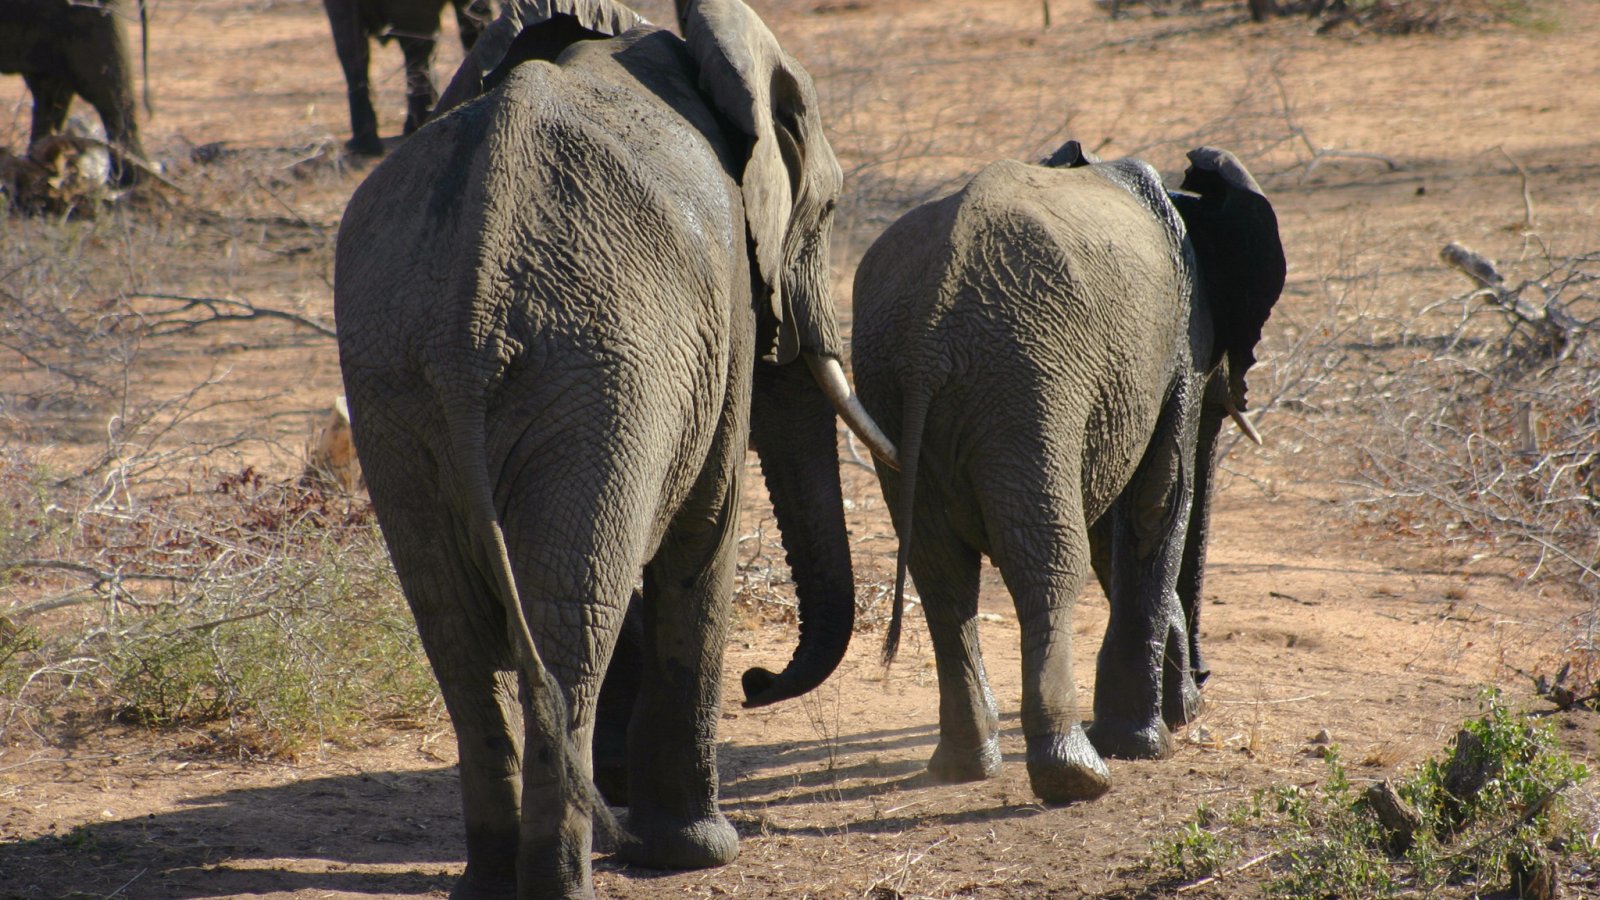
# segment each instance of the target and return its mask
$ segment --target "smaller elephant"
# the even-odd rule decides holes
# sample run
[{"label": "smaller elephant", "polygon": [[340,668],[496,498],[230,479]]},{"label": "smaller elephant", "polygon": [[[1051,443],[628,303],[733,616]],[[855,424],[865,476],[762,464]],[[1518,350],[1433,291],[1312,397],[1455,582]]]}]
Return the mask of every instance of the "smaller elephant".
[{"label": "smaller elephant", "polygon": [[[943,781],[991,778],[1000,767],[997,714],[979,653],[976,621],[980,558],[987,554],[999,568],[1015,603],[1022,632],[1023,722],[1031,787],[1046,802],[1093,799],[1111,786],[1102,755],[1155,758],[1171,751],[1169,727],[1192,716],[1204,667],[1193,654],[1216,434],[1230,412],[1245,427],[1246,379],[1263,326],[1282,289],[1286,267],[1272,206],[1242,164],[1225,150],[1194,149],[1181,191],[1169,194],[1150,165],[1133,159],[1101,163],[1071,143],[1042,165],[993,163],[953,196],[918,207],[894,224],[867,250],[855,277],[854,369],[861,401],[900,449],[901,472],[880,464],[877,471],[900,538],[895,610],[884,652],[893,657],[906,570],[917,581],[933,641],[940,687],[940,740],[928,768]],[[1098,661],[1093,724],[1086,733],[1079,720],[1072,669],[1072,608],[1092,570],[1111,600],[1111,617]]]},{"label": "smaller elephant", "polygon": [[[383,151],[369,85],[370,35],[385,44],[392,36],[398,43],[406,60],[407,112],[403,133],[409,135],[426,122],[437,98],[432,72],[433,56],[445,0],[324,0],[337,54],[347,83],[352,135],[346,146],[351,153],[378,157]],[[454,9],[463,47],[470,50],[486,23],[494,17],[488,0],[447,0]]]},{"label": "smaller elephant", "polygon": [[[127,187],[140,180],[144,153],[136,122],[132,61],[120,1],[85,2],[81,0],[0,0],[0,73],[21,74],[33,98],[30,145],[62,133],[74,94],[91,104],[101,118],[111,151],[111,177],[118,186]],[[146,19],[143,1],[138,6],[141,23]]]}]

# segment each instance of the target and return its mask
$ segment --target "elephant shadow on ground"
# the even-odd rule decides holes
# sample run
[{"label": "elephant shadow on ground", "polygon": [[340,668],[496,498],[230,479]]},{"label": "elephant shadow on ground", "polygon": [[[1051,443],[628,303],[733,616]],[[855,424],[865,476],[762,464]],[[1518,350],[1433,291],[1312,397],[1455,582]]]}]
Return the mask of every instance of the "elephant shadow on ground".
[{"label": "elephant shadow on ground", "polygon": [[[287,784],[199,793],[177,801],[169,811],[85,824],[66,831],[0,845],[0,870],[8,873],[1,894],[22,898],[117,894],[147,898],[192,898],[303,891],[425,895],[450,890],[463,855],[454,767],[311,778]],[[120,797],[107,795],[105,805],[116,806]]]},{"label": "elephant shadow on ground", "polygon": [[[722,771],[722,805],[744,837],[776,833],[819,835],[837,830],[828,825],[782,826],[769,821],[762,811],[785,807],[801,808],[816,803],[871,802],[877,798],[895,796],[909,800],[915,791],[945,787],[927,772],[927,760],[938,740],[937,724],[845,734],[811,740],[727,746],[719,763]],[[850,824],[853,831],[897,833],[911,827],[933,823],[952,825],[973,821],[1028,817],[1046,809],[1029,798],[1027,802],[968,809],[945,814],[884,815],[874,810],[870,819]],[[1020,714],[1014,711],[1001,714],[1002,736],[1021,742]],[[1023,752],[1005,753],[1005,765],[1020,767],[1025,763]]]},{"label": "elephant shadow on ground", "polygon": [[[230,788],[212,792],[192,789],[207,776],[195,773],[168,777],[168,788],[192,790],[163,811],[96,821],[37,837],[0,843],[0,870],[7,873],[3,896],[23,898],[114,894],[166,900],[298,891],[396,895],[432,895],[450,891],[465,857],[455,766],[311,777],[284,784]],[[722,805],[744,838],[774,834],[823,835],[831,831],[823,824],[786,825],[773,822],[763,811],[818,803],[863,802],[938,787],[926,772],[926,759],[938,737],[933,723],[905,728],[866,731],[817,739],[725,746],[721,763]],[[932,822],[950,825],[1000,818],[1026,818],[1045,809],[1028,802],[930,815],[909,810],[906,815],[876,814],[852,825],[853,830],[893,833]],[[646,879],[658,874],[609,857],[596,866]],[[1017,714],[1002,715],[1006,734],[1018,733]],[[1007,754],[1007,766],[1021,766],[1021,755]],[[117,808],[120,797],[108,793],[104,805]]]}]

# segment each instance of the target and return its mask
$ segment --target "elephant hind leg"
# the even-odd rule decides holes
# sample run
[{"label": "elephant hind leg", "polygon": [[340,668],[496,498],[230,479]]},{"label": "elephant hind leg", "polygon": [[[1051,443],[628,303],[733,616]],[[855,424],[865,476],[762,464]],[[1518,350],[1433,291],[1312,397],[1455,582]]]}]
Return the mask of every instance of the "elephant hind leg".
[{"label": "elephant hind leg", "polygon": [[946,783],[977,781],[997,776],[1001,766],[998,714],[981,655],[977,620],[981,565],[981,554],[963,540],[951,526],[943,503],[927,501],[936,492],[922,489],[917,496],[921,501],[916,511],[908,567],[921,599],[933,644],[939,687],[939,741],[927,767],[933,779]]},{"label": "elephant hind leg", "polygon": [[1130,482],[1110,508],[1111,614],[1099,656],[1095,695],[1095,720],[1090,736],[1103,754],[1127,758],[1163,758],[1173,752],[1170,726],[1189,722],[1198,711],[1199,697],[1190,668],[1188,622],[1177,592],[1191,509],[1193,460],[1187,457],[1178,415],[1170,408],[1162,416],[1154,436]]},{"label": "elephant hind leg", "polygon": [[385,455],[367,454],[362,458],[370,492],[397,571],[456,733],[468,862],[456,893],[463,896],[502,893],[515,889],[521,793],[523,731],[514,662],[506,635],[504,610],[470,561],[470,556],[455,536],[462,532],[450,517],[427,451],[418,441],[392,431],[359,434],[363,446],[385,446]]},{"label": "elephant hind leg", "polygon": [[1091,553],[1077,474],[1063,473],[1058,480],[1032,486],[1008,483],[1007,474],[1016,470],[997,467],[997,474],[978,486],[994,559],[1016,604],[1022,640],[1023,694],[1022,717],[1030,782],[1035,794],[1047,802],[1070,802],[1092,799],[1105,793],[1111,786],[1110,773],[1086,735],[1080,721],[1073,662],[1073,610],[1091,570]]}]

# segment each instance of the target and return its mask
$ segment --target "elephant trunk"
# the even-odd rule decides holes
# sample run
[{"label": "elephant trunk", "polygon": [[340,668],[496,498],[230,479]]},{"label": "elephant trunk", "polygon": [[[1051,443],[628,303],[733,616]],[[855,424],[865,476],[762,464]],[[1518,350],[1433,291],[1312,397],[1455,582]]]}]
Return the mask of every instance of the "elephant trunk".
[{"label": "elephant trunk", "polygon": [[759,667],[747,670],[742,678],[746,707],[757,707],[798,696],[815,688],[833,672],[849,646],[855,611],[854,581],[840,485],[836,417],[830,401],[803,365],[756,365],[751,416],[751,434],[761,465],[794,581],[798,603],[800,641],[785,671],[776,674]]}]

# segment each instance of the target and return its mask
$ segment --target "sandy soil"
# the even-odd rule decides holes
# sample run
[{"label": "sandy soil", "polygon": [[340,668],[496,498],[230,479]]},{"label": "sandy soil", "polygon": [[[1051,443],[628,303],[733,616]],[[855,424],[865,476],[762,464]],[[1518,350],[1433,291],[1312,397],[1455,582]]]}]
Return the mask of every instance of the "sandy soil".
[{"label": "sandy soil", "polygon": [[[999,578],[985,572],[983,641],[1007,730],[1004,774],[981,784],[934,786],[922,771],[935,742],[937,696],[925,630],[914,616],[899,662],[887,672],[876,662],[878,633],[860,634],[840,671],[813,696],[765,710],[739,710],[731,686],[745,667],[786,659],[793,631],[757,621],[739,632],[726,658],[730,689],[721,735],[724,806],[745,839],[740,859],[724,869],[686,873],[639,872],[598,857],[596,878],[605,897],[1029,897],[1137,893],[1149,841],[1205,804],[1226,805],[1267,784],[1313,784],[1324,770],[1308,741],[1327,729],[1359,778],[1382,778],[1437,752],[1476,706],[1477,685],[1498,682],[1525,697],[1529,672],[1567,653],[1586,613],[1557,587],[1528,588],[1514,565],[1470,547],[1426,544],[1348,515],[1350,448],[1338,439],[1381,394],[1319,395],[1317,421],[1284,404],[1260,413],[1268,448],[1233,447],[1217,513],[1202,631],[1213,671],[1203,713],[1171,760],[1112,763],[1115,789],[1097,802],[1050,809],[1033,802],[1020,759],[1018,625]],[[1169,173],[1202,141],[1240,150],[1274,196],[1290,261],[1290,280],[1261,352],[1268,384],[1300,337],[1326,324],[1333,297],[1358,282],[1371,291],[1336,314],[1405,315],[1465,288],[1435,257],[1453,239],[1508,261],[1548,246],[1558,256],[1600,247],[1600,59],[1592,50],[1600,6],[1580,0],[1540,3],[1533,21],[1444,36],[1317,35],[1299,18],[1252,26],[1239,6],[1210,5],[1194,14],[1112,20],[1086,2],[1053,2],[1054,27],[1044,32],[1033,0],[773,0],[755,5],[817,78],[850,191],[834,253],[842,319],[848,322],[849,276],[868,240],[911,202],[939,193],[995,157],[1037,158],[1071,135],[1107,156],[1140,153]],[[234,763],[198,755],[185,735],[107,727],[0,747],[0,897],[444,896],[463,865],[451,736],[445,726],[375,735],[369,748],[314,751],[295,763]],[[331,322],[331,241],[343,203],[366,170],[336,158],[347,128],[341,76],[315,0],[198,0],[154,6],[150,65],[155,107],[145,141],[191,202],[227,214],[164,257],[132,260],[155,291],[234,296]],[[286,324],[252,323],[204,331],[160,348],[147,374],[152,390],[181,391],[211,373],[234,400],[191,424],[215,433],[251,429],[250,459],[283,477],[294,473],[309,419],[339,391],[333,344]],[[894,539],[871,473],[846,466],[846,495],[863,591],[892,584]],[[93,451],[97,411],[13,418],[13,437],[71,460]],[[374,54],[382,132],[396,134],[403,107],[399,51]],[[1092,592],[1078,608],[1079,685],[1090,690],[1105,604]],[[21,79],[0,78],[0,138],[15,146],[28,121]],[[1593,764],[1595,716],[1569,719],[1572,745]],[[1259,889],[1248,877],[1188,894],[1224,898]],[[747,531],[771,515],[753,487],[744,512]],[[440,50],[441,81],[460,57],[452,38]],[[663,3],[642,6],[657,22],[671,19]],[[1572,894],[1600,896],[1600,886],[1573,884]]]}]

